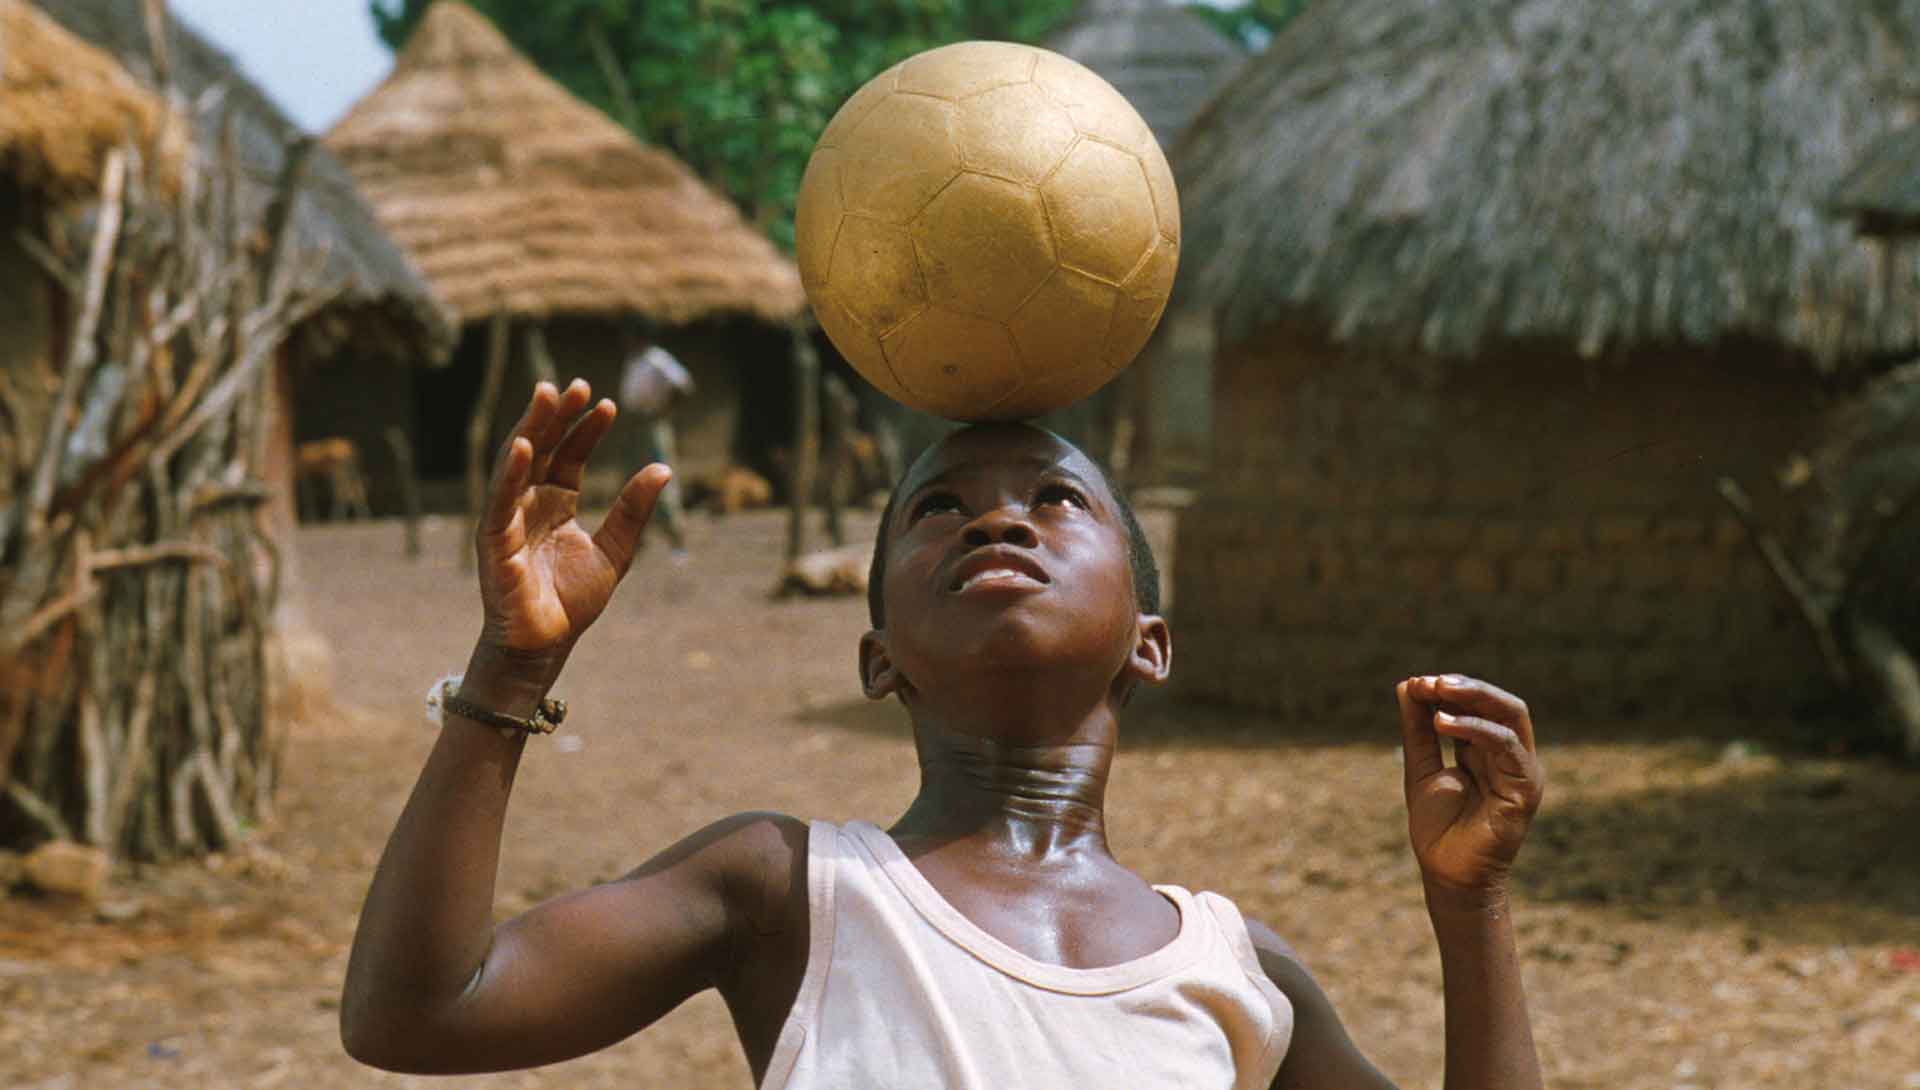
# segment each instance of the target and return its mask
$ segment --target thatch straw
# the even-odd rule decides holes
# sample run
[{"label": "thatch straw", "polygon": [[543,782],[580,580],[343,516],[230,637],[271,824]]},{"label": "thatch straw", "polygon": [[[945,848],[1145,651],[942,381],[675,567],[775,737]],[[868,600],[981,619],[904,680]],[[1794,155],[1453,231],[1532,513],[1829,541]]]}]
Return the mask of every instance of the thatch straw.
[{"label": "thatch straw", "polygon": [[[381,229],[341,163],[322,149],[312,150],[291,226],[291,267],[309,271],[313,292],[335,292],[335,303],[309,324],[346,329],[359,350],[376,343],[404,353],[408,359],[426,362],[444,354],[452,339],[452,322],[419,273]],[[302,131],[219,50],[177,19],[169,17],[166,29],[170,84],[190,103],[203,148],[218,148],[230,129],[241,174],[242,221],[258,221],[285,164],[288,146]],[[142,0],[35,0],[36,5],[69,31],[111,55],[150,89],[156,83]]]},{"label": "thatch straw", "polygon": [[1075,60],[1099,74],[1123,94],[1148,123],[1164,150],[1170,149],[1208,100],[1225,85],[1248,59],[1243,48],[1196,15],[1170,0],[1087,0],[1069,23],[1047,38],[1046,46]]},{"label": "thatch straw", "polygon": [[83,42],[23,0],[0,0],[0,176],[15,195],[37,204],[56,205],[96,195],[107,152],[127,144],[167,160],[175,167],[184,148],[184,127],[167,128],[166,107],[158,97],[143,89],[113,57]]},{"label": "thatch straw", "polygon": [[1492,341],[1566,345],[1590,356],[1648,345],[1772,344],[1803,352],[1829,367],[1920,341],[1920,267],[1882,267],[1885,251],[1858,244],[1851,227],[1826,212],[1833,187],[1870,143],[1896,126],[1920,76],[1920,0],[1730,2],[1726,0],[1353,0],[1313,5],[1201,115],[1173,156],[1188,218],[1184,287],[1217,305],[1229,341],[1285,317],[1318,323],[1336,336],[1443,354],[1473,354]]},{"label": "thatch straw", "polygon": [[1920,234],[1920,124],[1890,134],[1870,148],[1864,158],[1836,189],[1832,202],[1835,212],[1858,219],[1862,232],[1874,234]]},{"label": "thatch straw", "polygon": [[463,321],[502,311],[518,316],[634,314],[678,324],[721,312],[751,313],[772,320],[791,318],[805,305],[796,269],[723,198],[672,156],[647,146],[538,71],[483,17],[455,0],[441,0],[428,11],[384,83],[352,109],[326,138],[366,191],[387,229],[401,242]]}]

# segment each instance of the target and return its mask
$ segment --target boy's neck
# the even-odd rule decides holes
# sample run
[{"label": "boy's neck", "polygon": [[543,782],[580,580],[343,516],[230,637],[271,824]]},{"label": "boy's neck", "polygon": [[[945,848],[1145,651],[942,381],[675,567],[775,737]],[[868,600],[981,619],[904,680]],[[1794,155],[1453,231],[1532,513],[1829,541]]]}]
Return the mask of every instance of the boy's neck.
[{"label": "boy's neck", "polygon": [[966,838],[1025,862],[1042,862],[1061,854],[1108,853],[1104,821],[1104,798],[1117,732],[1110,718],[1083,726],[1059,741],[1017,742],[924,723],[916,723],[915,736],[922,778],[920,793],[892,830],[898,837],[947,841]]}]

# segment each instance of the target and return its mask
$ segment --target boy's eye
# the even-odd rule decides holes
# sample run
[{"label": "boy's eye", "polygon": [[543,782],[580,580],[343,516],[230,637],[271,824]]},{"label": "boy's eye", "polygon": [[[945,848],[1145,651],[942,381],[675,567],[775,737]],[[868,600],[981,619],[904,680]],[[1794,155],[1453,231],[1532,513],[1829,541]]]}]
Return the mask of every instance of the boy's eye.
[{"label": "boy's eye", "polygon": [[1085,498],[1077,489],[1063,483],[1051,483],[1041,487],[1036,496],[1037,504],[1042,505],[1061,503],[1085,509],[1087,505]]},{"label": "boy's eye", "polygon": [[957,511],[961,507],[957,496],[950,493],[937,492],[926,495],[915,504],[910,515],[910,521],[916,521],[928,515],[948,511]]}]

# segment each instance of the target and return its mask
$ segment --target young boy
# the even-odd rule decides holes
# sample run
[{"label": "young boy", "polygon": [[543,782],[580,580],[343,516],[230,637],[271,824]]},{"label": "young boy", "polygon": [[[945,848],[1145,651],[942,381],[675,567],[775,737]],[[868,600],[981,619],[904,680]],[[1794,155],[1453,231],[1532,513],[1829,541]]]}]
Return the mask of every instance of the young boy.
[{"label": "young boy", "polygon": [[[1130,512],[1085,455],[1048,432],[1017,425],[959,430],[914,463],[895,493],[875,548],[871,630],[858,648],[863,687],[871,699],[898,698],[911,716],[923,783],[915,801],[889,830],[745,813],[712,824],[617,881],[553,900],[495,928],[489,918],[507,794],[528,732],[492,722],[533,718],[574,643],[607,605],[669,471],[653,464],[633,475],[597,534],[574,521],[575,501],[587,458],[615,415],[578,380],[563,393],[542,384],[500,458],[477,544],[485,624],[436,746],[378,867],[351,954],[341,1011],[343,1040],[355,1058],[391,1070],[446,1073],[533,1067],[617,1043],[709,986],[725,997],[758,1086],[794,1090],[875,1086],[994,1088],[1390,1087],[1350,1042],[1327,998],[1287,944],[1217,895],[1151,885],[1111,858],[1103,830],[1103,791],[1129,691],[1168,677],[1172,640],[1158,609],[1151,555]],[[1507,899],[1508,872],[1543,790],[1528,713],[1520,700],[1479,681],[1449,675],[1412,677],[1398,686],[1411,832],[1445,972],[1447,1087],[1539,1087]],[[1459,763],[1445,763],[1440,737],[1457,741]]]}]

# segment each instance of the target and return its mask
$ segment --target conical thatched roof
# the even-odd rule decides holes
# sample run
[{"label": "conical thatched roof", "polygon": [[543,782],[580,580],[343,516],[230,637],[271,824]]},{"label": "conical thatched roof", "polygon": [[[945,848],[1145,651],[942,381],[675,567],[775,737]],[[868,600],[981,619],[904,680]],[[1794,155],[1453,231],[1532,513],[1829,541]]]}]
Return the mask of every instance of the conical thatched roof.
[{"label": "conical thatched roof", "polygon": [[383,223],[419,263],[439,292],[466,321],[504,309],[519,316],[636,314],[677,324],[726,311],[785,320],[805,305],[797,270],[721,196],[709,189],[677,159],[643,143],[537,70],[486,19],[456,0],[441,0],[428,11],[384,83],[352,109],[327,137],[369,195]]},{"label": "conical thatched roof", "polygon": [[[382,231],[343,167],[332,155],[316,147],[310,158],[292,223],[295,267],[307,267],[320,255],[314,288],[338,291],[334,305],[317,317],[321,323],[348,323],[356,344],[385,343],[424,363],[443,353],[451,340],[451,322],[421,276]],[[195,108],[194,119],[204,145],[214,148],[230,126],[242,175],[242,213],[254,220],[270,199],[291,141],[302,134],[296,125],[220,51],[178,20],[170,17],[166,31],[171,82]],[[142,0],[33,0],[37,6],[71,32],[112,56],[149,87],[154,75]]]},{"label": "conical thatched roof", "polygon": [[0,0],[0,178],[18,198],[51,205],[92,196],[97,190],[107,152],[126,143],[151,152],[159,140],[169,139],[171,146],[156,149],[176,168],[184,143],[184,126],[167,129],[165,103],[139,85],[113,57],[83,42],[23,0]]},{"label": "conical thatched roof", "polygon": [[1893,132],[1870,148],[1863,159],[1837,188],[1833,200],[1835,211],[1858,220],[1863,231],[1878,234],[1920,234],[1920,124]]},{"label": "conical thatched roof", "polygon": [[1805,352],[1826,366],[1920,340],[1920,267],[1885,268],[1826,207],[1834,186],[1920,89],[1920,0],[1878,2],[1683,0],[1351,0],[1309,6],[1195,123],[1175,158],[1187,219],[1187,286],[1221,308],[1222,333],[1232,340],[1281,317],[1307,317],[1335,335],[1464,355],[1497,341],[1566,344],[1592,355],[1640,346],[1773,343]]},{"label": "conical thatched roof", "polygon": [[1210,98],[1225,85],[1247,60],[1246,51],[1198,16],[1169,0],[1090,0],[1077,11],[1073,19],[1049,38],[1046,46],[1085,65],[1117,88],[1146,120],[1164,150],[1171,151],[1184,130]]}]

